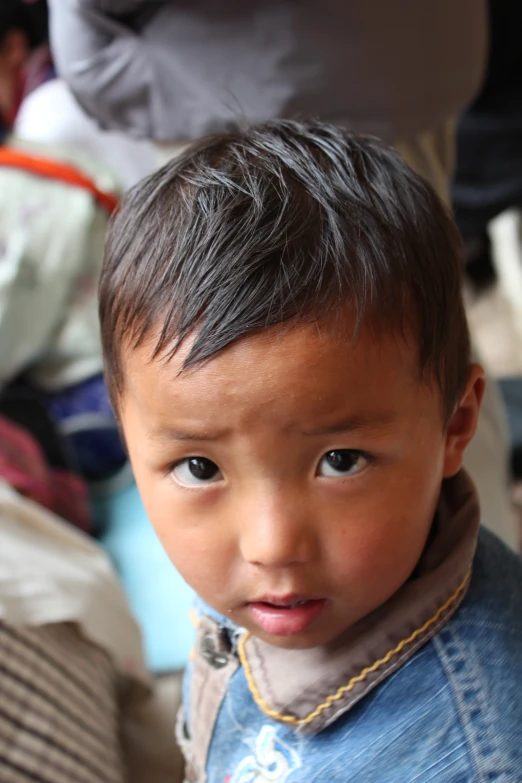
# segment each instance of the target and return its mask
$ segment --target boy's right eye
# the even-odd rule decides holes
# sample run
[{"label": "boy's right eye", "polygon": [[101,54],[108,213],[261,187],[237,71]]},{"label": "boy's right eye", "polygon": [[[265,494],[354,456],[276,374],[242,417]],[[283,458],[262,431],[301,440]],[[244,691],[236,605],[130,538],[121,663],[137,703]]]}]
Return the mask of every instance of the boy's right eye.
[{"label": "boy's right eye", "polygon": [[198,456],[193,456],[180,461],[172,469],[171,474],[175,481],[182,486],[187,487],[201,487],[213,483],[222,479],[223,477],[219,467],[212,461],[206,458]]}]

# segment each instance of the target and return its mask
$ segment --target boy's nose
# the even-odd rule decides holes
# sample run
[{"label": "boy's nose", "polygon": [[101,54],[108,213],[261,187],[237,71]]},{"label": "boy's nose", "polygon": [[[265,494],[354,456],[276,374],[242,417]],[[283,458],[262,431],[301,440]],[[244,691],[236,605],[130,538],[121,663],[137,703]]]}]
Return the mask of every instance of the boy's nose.
[{"label": "boy's nose", "polygon": [[266,493],[263,499],[252,499],[244,510],[239,526],[239,544],[242,557],[247,562],[268,568],[280,568],[293,564],[309,562],[315,557],[317,546],[317,534],[309,513],[303,508],[303,503],[294,498],[277,493],[267,499]]}]

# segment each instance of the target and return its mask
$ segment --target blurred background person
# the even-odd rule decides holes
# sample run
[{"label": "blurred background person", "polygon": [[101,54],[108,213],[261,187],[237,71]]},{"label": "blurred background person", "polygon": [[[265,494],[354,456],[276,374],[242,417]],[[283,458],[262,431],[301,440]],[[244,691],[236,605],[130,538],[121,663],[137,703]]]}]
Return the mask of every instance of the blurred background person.
[{"label": "blurred background person", "polygon": [[[103,128],[123,131],[137,138],[151,139],[160,144],[184,144],[204,135],[274,118],[310,116],[378,136],[390,143],[411,143],[423,149],[425,171],[447,195],[448,173],[437,170],[452,165],[453,140],[447,126],[477,93],[483,73],[487,43],[487,20],[484,0],[440,0],[435,4],[404,0],[389,3],[384,0],[329,0],[320,4],[312,0],[257,0],[246,4],[237,0],[162,0],[153,3],[142,0],[51,0],[51,37],[58,73],[65,79],[82,108]],[[429,150],[425,132],[437,133],[435,148]]]},{"label": "blurred background person", "polygon": [[457,132],[457,162],[452,194],[455,218],[465,242],[466,273],[479,289],[492,282],[495,275],[487,229],[488,223],[507,208],[522,206],[522,47],[520,43],[520,31],[522,27],[522,3],[518,0],[489,0],[490,36],[489,54],[485,78],[479,93],[473,102],[460,116]]},{"label": "blurred background person", "polygon": [[41,84],[54,76],[54,72],[48,42],[47,6],[44,0],[34,0],[30,3],[19,0],[3,0],[0,4],[0,129],[3,135],[11,128],[23,99]]}]

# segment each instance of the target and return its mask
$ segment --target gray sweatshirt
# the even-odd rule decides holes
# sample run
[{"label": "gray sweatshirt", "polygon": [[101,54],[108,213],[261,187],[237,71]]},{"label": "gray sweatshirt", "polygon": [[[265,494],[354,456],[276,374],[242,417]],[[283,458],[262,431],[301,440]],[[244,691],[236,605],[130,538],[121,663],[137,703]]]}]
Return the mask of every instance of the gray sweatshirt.
[{"label": "gray sweatshirt", "polygon": [[184,141],[209,133],[277,117],[315,117],[395,141],[436,126],[453,116],[472,98],[481,81],[487,45],[485,0],[256,0],[51,0],[51,36],[58,71],[68,82],[81,105],[105,128],[123,130],[159,141]]}]

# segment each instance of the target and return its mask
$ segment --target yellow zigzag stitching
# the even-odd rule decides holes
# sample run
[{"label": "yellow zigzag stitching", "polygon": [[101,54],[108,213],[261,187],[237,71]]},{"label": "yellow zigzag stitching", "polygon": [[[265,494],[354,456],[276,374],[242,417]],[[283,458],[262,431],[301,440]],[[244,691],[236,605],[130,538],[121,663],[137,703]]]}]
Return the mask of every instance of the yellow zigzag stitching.
[{"label": "yellow zigzag stitching", "polygon": [[434,615],[408,637],[402,640],[382,658],[377,660],[370,666],[362,670],[360,674],[352,677],[346,685],[340,687],[335,694],[330,695],[309,714],[305,718],[299,719],[290,715],[285,715],[269,708],[267,704],[261,696],[254,681],[245,650],[245,644],[251,633],[247,633],[241,638],[238,647],[239,656],[245,671],[246,678],[254,699],[257,704],[267,716],[289,723],[302,726],[311,722],[323,711],[328,708],[345,694],[353,689],[355,685],[365,680],[367,676],[383,666],[437,622],[440,618],[458,598],[465,589],[470,579],[471,573],[470,569],[456,591]]}]

